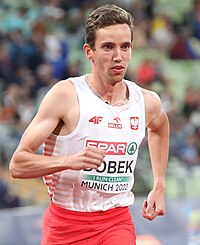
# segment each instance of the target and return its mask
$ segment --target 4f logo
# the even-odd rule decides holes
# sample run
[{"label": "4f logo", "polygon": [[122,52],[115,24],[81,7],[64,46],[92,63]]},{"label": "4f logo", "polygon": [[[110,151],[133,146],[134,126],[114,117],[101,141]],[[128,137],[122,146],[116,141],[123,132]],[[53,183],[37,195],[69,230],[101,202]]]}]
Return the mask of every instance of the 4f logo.
[{"label": "4f logo", "polygon": [[139,124],[139,117],[130,117],[130,126],[132,130],[138,130]]},{"label": "4f logo", "polygon": [[95,116],[93,117],[88,121],[95,124],[98,124],[102,121],[103,117],[101,116]]}]

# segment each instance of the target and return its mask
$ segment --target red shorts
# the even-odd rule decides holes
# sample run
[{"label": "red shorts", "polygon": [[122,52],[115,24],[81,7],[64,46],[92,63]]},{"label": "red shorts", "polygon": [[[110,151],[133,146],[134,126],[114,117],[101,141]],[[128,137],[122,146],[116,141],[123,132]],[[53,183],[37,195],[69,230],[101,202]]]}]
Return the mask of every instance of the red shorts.
[{"label": "red shorts", "polygon": [[59,207],[52,203],[45,212],[43,220],[43,228],[41,245],[112,245],[119,245],[123,244],[130,245],[136,245],[136,241],[134,226],[130,212],[128,207],[115,208],[107,211],[93,212],[82,212],[67,210]]}]

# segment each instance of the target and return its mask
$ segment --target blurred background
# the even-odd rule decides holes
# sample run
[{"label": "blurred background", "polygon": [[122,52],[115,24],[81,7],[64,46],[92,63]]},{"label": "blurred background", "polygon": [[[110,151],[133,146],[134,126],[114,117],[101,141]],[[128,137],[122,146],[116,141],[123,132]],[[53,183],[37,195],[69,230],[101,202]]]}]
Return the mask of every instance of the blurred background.
[{"label": "blurred background", "polygon": [[42,215],[49,202],[46,189],[41,179],[27,180],[14,180],[9,176],[8,167],[10,158],[17,145],[22,134],[37,110],[41,100],[50,87],[61,80],[71,76],[76,76],[90,71],[90,65],[81,49],[84,42],[84,23],[87,16],[94,8],[106,3],[114,3],[124,8],[133,14],[135,21],[134,45],[132,59],[125,78],[135,81],[142,87],[154,90],[160,95],[164,109],[169,116],[171,128],[169,161],[167,174],[166,215],[151,222],[144,220],[141,216],[141,207],[144,199],[152,186],[152,177],[146,140],[143,141],[135,174],[136,183],[133,190],[136,196],[136,201],[131,209],[136,228],[138,245],[200,245],[200,0],[187,0],[183,1],[165,0],[120,0],[116,1],[94,0],[0,0],[0,7],[0,238],[0,245],[36,245],[40,243]]}]

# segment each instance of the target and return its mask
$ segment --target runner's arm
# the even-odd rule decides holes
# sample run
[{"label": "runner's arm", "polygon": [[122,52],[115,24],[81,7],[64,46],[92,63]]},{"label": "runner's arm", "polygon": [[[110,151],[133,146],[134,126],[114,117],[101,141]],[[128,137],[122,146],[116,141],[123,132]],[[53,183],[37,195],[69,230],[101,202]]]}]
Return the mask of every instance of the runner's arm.
[{"label": "runner's arm", "polygon": [[[70,101],[76,96],[70,97],[73,92],[67,93],[67,95],[65,91],[70,90],[70,86],[67,90],[65,82],[61,82],[50,90],[44,98],[35,117],[25,131],[20,141],[18,146],[11,159],[9,167],[12,177],[17,178],[36,178],[40,177],[67,169],[73,169],[77,170],[87,168],[95,168],[99,167],[103,160],[104,154],[102,150],[92,147],[85,148],[80,152],[75,155],[67,156],[47,156],[36,154],[37,150],[49,136],[54,130],[58,124],[61,120],[65,120],[65,113],[71,106]],[[63,103],[64,100],[67,103]]]},{"label": "runner's arm", "polygon": [[153,188],[144,203],[142,213],[144,217],[150,220],[154,219],[157,215],[163,215],[165,212],[165,199],[166,177],[166,172],[168,159],[169,145],[169,123],[168,118],[165,112],[161,108],[161,103],[159,97],[151,92],[146,94],[146,110],[147,120],[148,142],[153,175]]}]

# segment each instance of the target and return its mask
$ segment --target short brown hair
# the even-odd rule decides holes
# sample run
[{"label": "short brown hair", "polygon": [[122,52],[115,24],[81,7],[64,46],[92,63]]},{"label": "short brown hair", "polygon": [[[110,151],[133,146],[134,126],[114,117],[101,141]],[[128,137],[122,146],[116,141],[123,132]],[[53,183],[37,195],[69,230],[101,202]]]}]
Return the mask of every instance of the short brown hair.
[{"label": "short brown hair", "polygon": [[90,46],[93,50],[95,48],[96,32],[98,30],[104,27],[117,24],[126,24],[129,26],[131,33],[131,41],[133,41],[133,32],[134,26],[133,22],[134,22],[132,15],[128,12],[120,7],[113,4],[106,4],[94,10],[88,17],[86,23],[86,31],[85,42],[90,45]]}]

